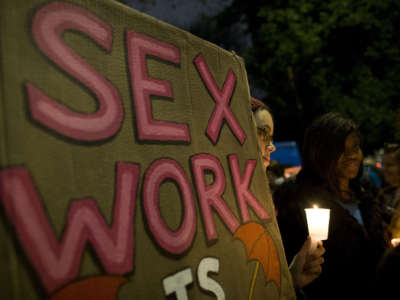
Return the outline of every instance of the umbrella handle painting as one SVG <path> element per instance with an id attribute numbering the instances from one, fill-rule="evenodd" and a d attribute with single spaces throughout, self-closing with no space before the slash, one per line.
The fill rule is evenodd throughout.
<path id="1" fill-rule="evenodd" d="M 248 261 L 256 260 L 256 265 L 251 284 L 249 292 L 249 300 L 251 300 L 258 271 L 260 265 L 262 266 L 266 282 L 273 281 L 280 291 L 281 280 L 280 265 L 276 248 L 274 243 L 268 232 L 266 230 L 263 225 L 255 222 L 249 222 L 239 227 L 234 234 L 234 238 L 241 240 L 245 246 L 248 259 Z"/>

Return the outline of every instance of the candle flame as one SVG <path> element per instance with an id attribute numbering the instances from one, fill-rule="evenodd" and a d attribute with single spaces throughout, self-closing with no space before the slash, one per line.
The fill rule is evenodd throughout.
<path id="1" fill-rule="evenodd" d="M 318 209 L 318 206 L 314 204 L 313 207 L 314 209 Z"/>
<path id="2" fill-rule="evenodd" d="M 391 243 L 393 247 L 395 247 L 399 245 L 400 243 L 400 238 L 393 238 L 392 240 L 391 238 Z"/>

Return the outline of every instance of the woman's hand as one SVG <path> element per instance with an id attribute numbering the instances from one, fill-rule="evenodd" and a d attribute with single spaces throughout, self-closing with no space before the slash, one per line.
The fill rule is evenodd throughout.
<path id="1" fill-rule="evenodd" d="M 324 261 L 324 258 L 322 256 L 326 251 L 323 246 L 322 241 L 319 241 L 315 250 L 311 250 L 311 240 L 310 235 L 298 253 L 297 253 L 289 267 L 290 272 L 291 272 L 294 285 L 296 289 L 300 289 L 306 286 L 319 277 L 322 271 L 321 265 Z"/>

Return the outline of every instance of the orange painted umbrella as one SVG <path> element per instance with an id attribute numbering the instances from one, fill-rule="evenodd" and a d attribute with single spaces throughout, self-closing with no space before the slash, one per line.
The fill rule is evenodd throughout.
<path id="1" fill-rule="evenodd" d="M 260 263 L 263 269 L 266 282 L 273 281 L 280 290 L 281 279 L 280 272 L 280 263 L 274 242 L 262 224 L 254 222 L 249 222 L 239 227 L 234 234 L 235 238 L 239 239 L 244 243 L 249 261 L 255 260 L 257 262 L 250 289 L 249 298 L 250 300 L 252 297 L 255 283 Z"/>

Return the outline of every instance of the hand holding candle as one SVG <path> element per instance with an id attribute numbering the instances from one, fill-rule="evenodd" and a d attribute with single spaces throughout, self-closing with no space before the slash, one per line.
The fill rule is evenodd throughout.
<path id="1" fill-rule="evenodd" d="M 318 241 L 326 240 L 328 237 L 329 223 L 330 213 L 330 209 L 324 209 L 318 208 L 315 204 L 313 208 L 305 209 L 308 227 L 309 234 L 312 240 L 312 248 L 316 248 Z"/>

